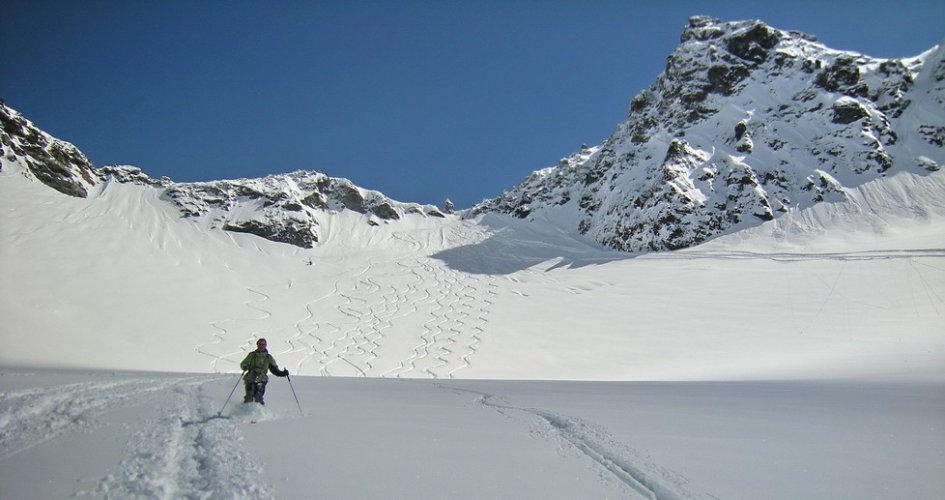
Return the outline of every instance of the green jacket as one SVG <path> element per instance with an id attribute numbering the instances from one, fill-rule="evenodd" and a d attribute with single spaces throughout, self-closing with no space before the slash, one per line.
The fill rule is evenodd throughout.
<path id="1" fill-rule="evenodd" d="M 268 378 L 267 371 L 272 372 L 273 375 L 284 376 L 282 370 L 280 370 L 274 358 L 265 350 L 261 351 L 257 350 L 249 353 L 240 364 L 241 369 L 247 372 L 243 379 L 248 382 L 268 382 Z"/>

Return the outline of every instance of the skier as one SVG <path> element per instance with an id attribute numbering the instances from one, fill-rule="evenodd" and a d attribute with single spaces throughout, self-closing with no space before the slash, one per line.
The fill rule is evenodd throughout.
<path id="1" fill-rule="evenodd" d="M 264 397 L 266 385 L 268 381 L 267 370 L 278 377 L 287 377 L 289 374 L 287 369 L 280 370 L 273 356 L 268 353 L 266 339 L 260 338 L 256 343 L 257 349 L 249 353 L 239 365 L 246 373 L 244 377 L 245 392 L 244 403 L 254 402 L 264 405 Z"/>

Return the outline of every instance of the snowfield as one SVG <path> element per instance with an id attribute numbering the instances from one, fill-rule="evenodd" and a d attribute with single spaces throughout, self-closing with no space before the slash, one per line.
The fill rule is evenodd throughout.
<path id="1" fill-rule="evenodd" d="M 807 382 L 671 383 L 496 381 L 439 381 L 314 377 L 297 377 L 291 381 L 305 412 L 302 416 L 284 379 L 271 383 L 267 407 L 230 402 L 222 415 L 217 414 L 238 375 L 204 375 L 6 370 L 2 371 L 0 492 L 4 498 L 385 498 L 422 499 L 540 498 L 545 499 L 604 498 L 710 499 L 885 498 L 936 499 L 943 493 L 945 391 L 940 384 L 904 384 Z"/>
<path id="2" fill-rule="evenodd" d="M 0 176 L 0 329 L 0 498 L 430 498 L 651 499 L 944 498 L 945 482 L 945 174 L 900 174 L 862 185 L 846 203 L 822 204 L 684 251 L 639 255 L 610 252 L 540 221 L 528 223 L 494 215 L 471 220 L 414 216 L 372 227 L 360 213 L 327 211 L 318 224 L 324 239 L 311 251 L 205 227 L 181 216 L 150 187 L 111 182 L 80 200 L 28 180 L 5 158 Z M 259 336 L 268 338 L 272 354 L 294 377 L 270 382 L 266 407 L 242 406 L 239 383 L 238 364 Z"/>
<path id="3" fill-rule="evenodd" d="M 201 226 L 201 221 L 185 219 L 152 188 L 111 182 L 85 199 L 68 197 L 18 175 L 17 164 L 5 163 L 0 178 L 2 225 L 0 308 L 5 335 L 16 335 L 0 353 L 0 366 L 232 373 L 259 336 L 268 338 L 271 352 L 296 375 L 503 379 L 627 380 L 815 379 L 844 377 L 945 379 L 945 336 L 941 325 L 945 306 L 945 173 L 918 176 L 905 173 L 853 190 L 852 202 L 819 205 L 687 250 L 639 255 L 607 251 L 546 224 L 490 215 L 471 220 L 410 215 L 400 221 L 374 226 L 352 211 L 326 212 L 320 223 L 323 242 L 309 250 Z"/>

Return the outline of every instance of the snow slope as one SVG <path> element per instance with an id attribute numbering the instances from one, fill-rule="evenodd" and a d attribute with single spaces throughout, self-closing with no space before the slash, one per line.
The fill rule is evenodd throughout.
<path id="1" fill-rule="evenodd" d="M 315 377 L 292 378 L 292 389 L 282 378 L 271 384 L 267 407 L 232 402 L 219 414 L 237 375 L 209 375 L 3 370 L 0 374 L 0 495 L 4 498 L 339 498 L 470 499 L 491 498 L 594 499 L 711 499 L 884 498 L 937 499 L 945 492 L 945 437 L 941 425 L 945 396 L 942 385 L 838 383 L 622 383 L 398 380 Z M 290 391 L 294 388 L 301 403 L 301 414 Z"/>
<path id="2" fill-rule="evenodd" d="M 604 250 L 546 224 L 490 215 L 473 220 L 408 216 L 394 224 L 365 225 L 364 215 L 343 210 L 320 220 L 323 240 L 316 249 L 303 249 L 244 234 L 209 230 L 199 220 L 184 219 L 149 186 L 106 183 L 79 199 L 51 190 L 4 163 L 0 178 L 0 334 L 0 498 L 288 498 L 797 499 L 936 499 L 945 496 L 945 330 L 945 174 L 901 174 L 850 190 L 847 201 L 791 211 L 775 221 L 683 251 L 636 256 Z M 267 336 L 276 359 L 297 376 L 272 381 L 265 408 L 241 405 L 236 364 L 259 336 Z M 689 382 L 625 382 L 621 380 L 676 380 Z"/>
<path id="3" fill-rule="evenodd" d="M 831 203 L 780 206 L 777 217 L 684 250 L 636 255 L 604 249 L 580 235 L 574 206 L 547 204 L 524 220 L 490 212 L 466 219 L 341 188 L 307 204 L 291 183 L 329 181 L 302 173 L 243 182 L 183 186 L 179 198 L 166 197 L 168 181 L 134 182 L 134 170 L 95 170 L 76 149 L 4 115 L 4 152 L 0 160 L 0 475 L 0 498 L 648 498 L 653 499 L 944 498 L 945 492 L 945 175 L 936 156 L 912 168 L 885 170 L 873 180 L 832 186 Z M 264 408 L 239 404 L 238 361 L 264 336 L 277 360 L 293 373 L 293 385 L 274 379 Z M 271 202 L 299 216 L 276 210 L 275 226 L 297 223 L 289 232 L 268 234 L 300 245 L 280 243 L 249 233 Z M 701 154 L 694 143 L 674 148 L 683 156 Z"/>
<path id="4" fill-rule="evenodd" d="M 945 304 L 945 215 L 943 174 L 893 176 L 850 191 L 851 200 L 792 212 L 761 227 L 683 251 L 635 256 L 601 249 L 549 226 L 489 214 L 473 221 L 410 215 L 395 223 L 369 226 L 362 215 L 347 210 L 326 215 L 321 222 L 323 241 L 315 249 L 303 249 L 244 234 L 208 230 L 197 220 L 183 218 L 150 187 L 110 182 L 83 199 L 63 195 L 17 173 L 16 164 L 5 164 L 0 176 L 2 225 L 0 305 L 6 346 L 0 355 L 2 365 L 231 373 L 257 337 L 268 337 L 273 354 L 294 372 L 307 375 L 615 380 L 678 380 L 847 377 L 943 379 L 945 339 L 941 325 Z"/>

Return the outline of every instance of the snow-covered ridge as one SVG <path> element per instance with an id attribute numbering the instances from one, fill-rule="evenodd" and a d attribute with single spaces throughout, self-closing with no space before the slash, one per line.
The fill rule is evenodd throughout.
<path id="1" fill-rule="evenodd" d="M 551 167 L 539 170 L 497 198 L 486 201 L 465 212 L 466 217 L 499 212 L 528 220 L 553 220 L 563 230 L 617 250 L 635 252 L 684 248 L 825 202 L 849 201 L 852 187 L 903 172 L 926 176 L 945 165 L 945 49 L 939 45 L 914 58 L 882 59 L 826 48 L 811 35 L 778 30 L 758 21 L 724 22 L 704 17 L 691 18 L 658 81 L 632 99 L 627 120 L 601 145 L 585 147 Z M 190 183 L 151 178 L 135 167 L 112 166 L 96 169 L 76 147 L 47 135 L 6 105 L 1 106 L 3 170 L 15 169 L 68 195 L 86 197 L 108 182 L 132 183 L 160 190 L 162 199 L 174 205 L 185 218 L 197 220 L 206 228 L 249 233 L 278 242 L 312 249 L 320 240 L 320 221 L 327 213 L 348 210 L 363 214 L 365 223 L 376 225 L 414 215 L 440 217 L 453 209 L 401 202 L 322 173 L 301 171 L 262 178 Z"/>
<path id="2" fill-rule="evenodd" d="M 412 214 L 423 216 L 444 217 L 443 213 L 434 206 L 397 202 L 376 191 L 360 188 L 346 179 L 333 178 L 319 172 L 298 171 L 292 173 L 269 176 L 258 179 L 173 184 L 164 191 L 163 197 L 178 206 L 185 217 L 206 217 L 217 227 L 230 231 L 252 233 L 270 240 L 310 248 L 319 241 L 318 216 L 328 211 L 350 210 L 366 215 L 368 223 L 374 225 L 390 221 L 395 221 Z"/>
<path id="3" fill-rule="evenodd" d="M 774 29 L 759 21 L 726 22 L 695 16 L 683 31 L 679 47 L 668 57 L 666 69 L 652 86 L 633 98 L 627 119 L 599 146 L 586 148 L 560 161 L 557 166 L 538 171 L 499 197 L 472 208 L 471 215 L 500 211 L 524 219 L 549 218 L 566 221 L 568 231 L 577 231 L 608 247 L 633 252 L 683 248 L 779 217 L 793 208 L 803 209 L 824 201 L 849 200 L 849 188 L 902 171 L 923 175 L 942 169 L 945 159 L 945 53 L 941 45 L 913 58 L 887 60 L 828 49 L 810 35 Z"/>
<path id="4" fill-rule="evenodd" d="M 2 144 L 3 170 L 15 169 L 27 177 L 42 182 L 67 195 L 85 198 L 110 182 L 139 185 L 162 190 L 161 197 L 178 208 L 183 217 L 204 219 L 209 228 L 254 234 L 269 240 L 311 249 L 319 240 L 318 215 L 331 211 L 351 210 L 366 215 L 367 223 L 375 225 L 383 222 L 394 221 L 411 214 L 444 218 L 444 213 L 432 205 L 397 202 L 376 191 L 361 188 L 346 179 L 332 178 L 320 172 L 300 171 L 261 178 L 189 183 L 176 183 L 167 178 L 152 179 L 135 166 L 106 166 L 98 169 L 73 145 L 49 136 L 16 111 L 3 104 L 0 108 L 0 119 L 3 125 Z"/>

